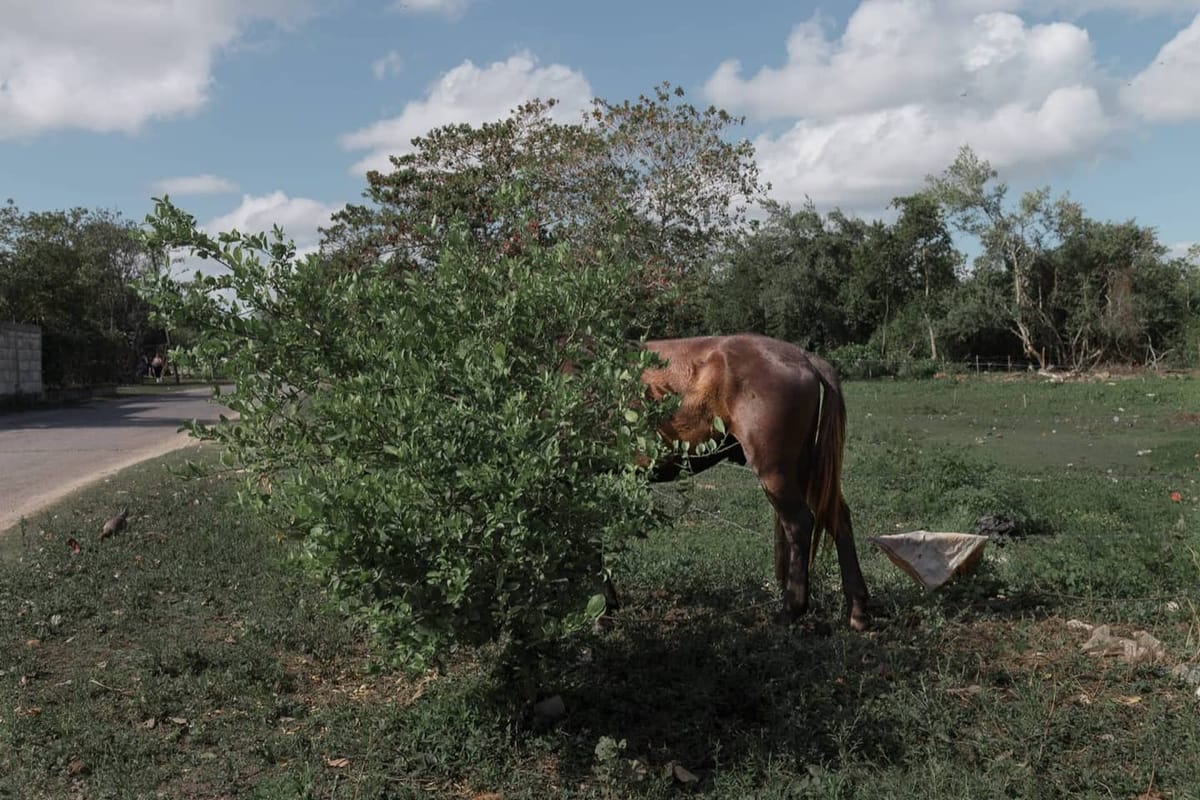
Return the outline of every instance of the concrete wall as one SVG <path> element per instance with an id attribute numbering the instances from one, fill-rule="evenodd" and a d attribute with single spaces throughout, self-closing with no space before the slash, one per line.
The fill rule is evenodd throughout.
<path id="1" fill-rule="evenodd" d="M 39 326 L 10 323 L 0 323 L 0 397 L 17 395 L 37 397 L 43 395 L 42 370 L 42 335 Z"/>

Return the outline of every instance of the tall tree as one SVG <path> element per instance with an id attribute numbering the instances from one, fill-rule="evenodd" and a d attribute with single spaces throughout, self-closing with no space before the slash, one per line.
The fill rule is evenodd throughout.
<path id="1" fill-rule="evenodd" d="M 710 326 L 721 332 L 752 330 L 807 346 L 828 349 L 852 340 L 851 319 L 844 302 L 852 259 L 867 233 L 867 224 L 841 215 L 827 223 L 811 203 L 799 210 L 768 203 L 768 218 L 743 237 L 728 255 L 728 262 L 714 279 L 710 292 Z"/>
<path id="2" fill-rule="evenodd" d="M 1183 319 L 1175 338 L 1175 343 L 1179 359 L 1184 363 L 1192 365 L 1200 364 L 1200 244 L 1193 244 L 1184 258 L 1176 259 L 1184 278 L 1181 290 L 1183 301 Z"/>
<path id="3" fill-rule="evenodd" d="M 1022 354 L 1045 367 L 1052 363 L 1079 369 L 1110 361 L 1141 363 L 1156 361 L 1178 338 L 1186 317 L 1186 262 L 1168 259 L 1155 231 L 1132 220 L 1120 223 L 1102 222 L 1086 217 L 1082 207 L 1065 196 L 1052 198 L 1049 187 L 1025 193 L 1014 208 L 1006 202 L 1007 188 L 989 165 L 964 146 L 954 163 L 940 176 L 928 178 L 928 193 L 942 203 L 956 227 L 979 238 L 984 250 L 976 264 L 971 296 L 978 298 L 990 291 L 993 301 L 1001 307 Z"/>
<path id="4" fill-rule="evenodd" d="M 1064 344 L 1060 359 L 1078 368 L 1105 361 L 1141 362 L 1156 359 L 1155 353 L 1163 351 L 1184 314 L 1183 277 L 1179 264 L 1163 259 L 1168 249 L 1160 244 L 1153 229 L 1142 227 L 1131 221 L 1113 224 L 1080 217 L 1067 231 L 1063 242 L 1048 266 L 1056 275 L 1054 305 Z"/>
<path id="5" fill-rule="evenodd" d="M 752 227 L 729 252 L 727 262 L 713 280 L 710 292 L 710 324 L 719 331 L 754 330 L 806 345 L 828 349 L 851 343 L 864 343 L 925 292 L 929 303 L 921 306 L 930 316 L 943 293 L 956 282 L 955 267 L 960 259 L 933 202 L 919 197 L 896 200 L 902 214 L 892 225 L 850 217 L 837 210 L 822 216 L 811 202 L 795 212 L 787 206 L 767 204 L 768 218 Z"/>
<path id="6" fill-rule="evenodd" d="M 640 263 L 643 301 L 656 308 L 656 334 L 680 333 L 697 324 L 695 301 L 708 259 L 744 223 L 748 203 L 759 196 L 758 174 L 749 141 L 728 142 L 728 132 L 743 122 L 713 107 L 702 111 L 683 101 L 683 91 L 662 83 L 652 95 L 619 104 L 598 100 L 580 122 L 566 125 L 550 118 L 554 100 L 528 102 L 503 120 L 478 126 L 448 125 L 413 140 L 413 152 L 391 158 L 391 172 L 368 172 L 367 204 L 348 206 L 325 232 L 324 254 L 341 269 L 353 269 L 378 259 L 388 260 L 399 270 L 419 270 L 435 262 L 450 219 L 463 219 L 476 244 L 510 255 L 533 243 L 565 242 L 575 247 L 621 249 L 620 255 Z M 497 194 L 518 183 L 524 195 L 520 204 L 503 203 Z M 618 222 L 623 236 L 615 244 L 610 235 Z M 511 211 L 518 206 L 531 212 L 528 216 Z"/>
<path id="7" fill-rule="evenodd" d="M 1081 208 L 1066 197 L 1051 199 L 1049 187 L 1028 192 L 1021 197 L 1014 209 L 1007 203 L 1008 185 L 997 181 L 997 173 L 986 160 L 980 159 L 969 146 L 963 146 L 953 163 L 940 175 L 927 177 L 928 191 L 946 210 L 952 223 L 960 230 L 978 238 L 984 249 L 976 268 L 1001 271 L 1008 279 L 1009 291 L 1005 299 L 1006 311 L 1013 334 L 1017 337 L 1023 354 L 1046 367 L 1046 349 L 1055 350 L 1059 343 L 1059 333 L 1050 309 L 1047 287 L 1038 281 L 1039 268 L 1049 252 L 1062 240 L 1064 229 L 1081 216 Z"/>
<path id="8" fill-rule="evenodd" d="M 10 200 L 0 211 L 0 318 L 36 324 L 43 328 L 43 378 L 49 386 L 119 380 L 129 374 L 147 327 L 147 308 L 130 285 L 133 280 L 157 268 L 136 238 L 136 226 L 115 212 L 77 208 L 66 211 L 23 212 Z"/>
<path id="9" fill-rule="evenodd" d="M 907 286 L 912 305 L 923 321 L 929 344 L 928 357 L 936 361 L 939 357 L 935 320 L 944 312 L 946 294 L 957 286 L 957 271 L 964 258 L 956 249 L 937 202 L 927 195 L 919 193 L 897 198 L 890 204 L 900 212 L 898 219 L 887 229 L 891 257 L 897 261 L 892 272 L 908 277 Z"/>

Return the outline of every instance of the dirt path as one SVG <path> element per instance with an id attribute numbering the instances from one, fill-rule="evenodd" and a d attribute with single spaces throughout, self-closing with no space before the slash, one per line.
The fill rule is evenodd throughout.
<path id="1" fill-rule="evenodd" d="M 215 421 L 225 409 L 210 402 L 211 391 L 207 387 L 164 394 L 99 400 L 77 407 L 0 415 L 0 535 L 17 524 L 24 517 L 84 486 L 141 461 L 155 457 L 194 442 L 186 433 L 176 432 L 181 420 Z"/>

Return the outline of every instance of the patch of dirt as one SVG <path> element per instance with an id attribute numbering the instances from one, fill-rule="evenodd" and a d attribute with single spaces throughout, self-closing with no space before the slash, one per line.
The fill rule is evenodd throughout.
<path id="1" fill-rule="evenodd" d="M 247 795 L 258 782 L 276 770 L 259 767 L 248 767 L 237 770 L 236 776 L 232 775 L 222 782 L 225 786 L 232 782 L 236 788 L 231 791 L 226 788 L 222 788 L 212 781 L 207 781 L 196 775 L 182 775 L 159 786 L 155 796 L 159 798 L 178 798 L 182 800 L 230 800 Z"/>
<path id="2" fill-rule="evenodd" d="M 560 779 L 560 773 L 559 758 L 557 754 L 551 753 L 545 755 L 538 760 L 535 765 L 536 771 L 543 776 L 550 785 L 555 786 Z"/>
<path id="3" fill-rule="evenodd" d="M 391 703 L 407 706 L 417 701 L 429 687 L 442 677 L 435 669 L 415 678 L 401 671 L 373 674 L 369 670 L 365 652 L 358 658 L 339 659 L 337 664 L 322 664 L 305 655 L 283 653 L 278 657 L 285 670 L 295 681 L 295 694 L 311 708 L 339 705 L 372 706 Z"/>
<path id="4" fill-rule="evenodd" d="M 1172 422 L 1178 425 L 1185 426 L 1200 426 L 1200 413 L 1194 412 L 1179 412 L 1171 418 Z"/>
<path id="5" fill-rule="evenodd" d="M 1015 368 L 1011 371 L 985 371 L 976 373 L 971 370 L 954 374 L 938 373 L 934 377 L 943 379 L 953 377 L 955 381 L 974 380 L 997 383 L 1041 383 L 1048 382 L 1101 383 L 1142 379 L 1148 376 L 1157 377 L 1187 377 L 1193 373 L 1187 371 L 1157 370 L 1134 366 L 1115 366 L 1103 369 L 1080 371 L 1057 369 L 1050 371 L 1033 371 Z"/>
<path id="6" fill-rule="evenodd" d="M 1067 628 L 1066 620 L 1054 616 L 1035 621 L 976 621 L 959 625 L 954 639 L 959 649 L 977 654 L 981 661 L 1014 673 L 1042 672 L 1078 661 L 1081 656 L 1079 648 L 1081 641 L 1075 632 Z"/>
<path id="7" fill-rule="evenodd" d="M 114 651 L 113 645 L 106 643 L 52 639 L 48 641 L 29 640 L 22 645 L 35 656 L 37 668 L 35 677 L 41 681 L 75 679 L 80 675 L 92 673 L 101 681 L 105 672 L 111 668 L 115 673 L 122 668 L 121 662 L 129 657 L 129 651 Z"/>
<path id="8" fill-rule="evenodd" d="M 994 372 L 976 373 L 975 377 L 983 381 L 999 383 L 1036 382 L 1041 382 L 1043 379 L 1034 372 L 1020 371 L 1014 371 L 1012 372 Z"/>

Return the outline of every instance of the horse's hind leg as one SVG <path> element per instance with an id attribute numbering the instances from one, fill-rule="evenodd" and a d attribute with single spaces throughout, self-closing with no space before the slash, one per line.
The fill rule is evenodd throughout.
<path id="1" fill-rule="evenodd" d="M 808 588 L 810 547 L 814 526 L 814 519 L 806 504 L 799 503 L 780 514 L 787 547 L 788 567 L 786 585 L 783 590 L 783 604 L 781 618 L 790 623 L 807 612 L 809 601 L 809 592 Z"/>
<path id="2" fill-rule="evenodd" d="M 792 622 L 808 610 L 808 581 L 810 548 L 814 525 L 813 515 L 801 497 L 798 482 L 794 475 L 779 471 L 760 478 L 761 483 L 776 512 L 776 576 L 781 581 L 782 607 L 779 617 L 780 621 Z"/>
<path id="3" fill-rule="evenodd" d="M 849 624 L 854 630 L 863 631 L 869 626 L 870 618 L 866 607 L 869 600 L 868 593 L 858 560 L 853 539 L 851 513 L 847 504 L 842 499 L 840 511 L 840 526 L 834 537 L 842 580 L 849 616 Z"/>

